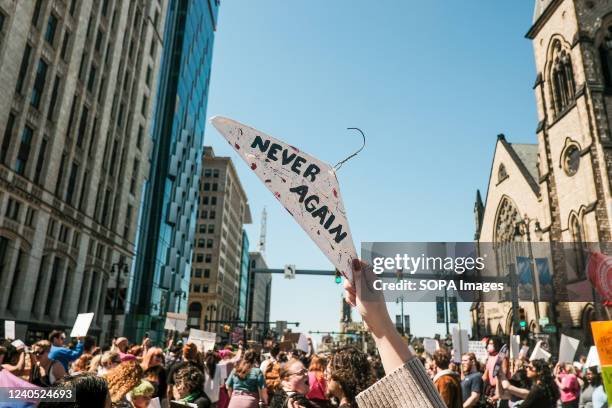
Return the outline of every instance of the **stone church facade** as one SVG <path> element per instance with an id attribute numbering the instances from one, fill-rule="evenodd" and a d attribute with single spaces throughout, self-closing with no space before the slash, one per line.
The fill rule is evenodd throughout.
<path id="1" fill-rule="evenodd" d="M 475 239 L 480 243 L 491 243 L 499 249 L 530 240 L 535 245 L 550 245 L 549 265 L 552 275 L 552 284 L 559 300 L 571 292 L 572 288 L 590 286 L 585 273 L 589 249 L 610 254 L 608 244 L 611 239 L 612 201 L 612 0 L 536 0 L 533 24 L 526 35 L 533 43 L 537 73 L 534 87 L 538 119 L 536 144 L 514 144 L 507 141 L 504 135 L 498 135 L 485 202 L 478 191 L 475 205 L 476 227 Z M 604 306 L 600 297 L 573 302 L 519 302 L 531 332 L 541 332 L 537 317 L 546 318 L 557 327 L 557 333 L 564 333 L 583 340 L 583 346 L 591 345 L 590 321 L 610 319 L 610 308 Z M 475 302 L 472 306 L 472 325 L 475 337 L 490 334 L 507 335 L 515 331 L 512 303 Z"/>

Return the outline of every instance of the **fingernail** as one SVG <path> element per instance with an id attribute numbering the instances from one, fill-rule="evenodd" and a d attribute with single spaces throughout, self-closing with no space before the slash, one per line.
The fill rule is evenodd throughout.
<path id="1" fill-rule="evenodd" d="M 355 270 L 360 270 L 361 268 L 361 264 L 360 260 L 355 258 L 355 259 L 352 260 L 353 268 Z"/>

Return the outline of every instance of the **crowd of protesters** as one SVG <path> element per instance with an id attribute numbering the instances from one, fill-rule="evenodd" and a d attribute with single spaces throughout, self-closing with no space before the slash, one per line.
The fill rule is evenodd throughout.
<path id="1" fill-rule="evenodd" d="M 603 384 L 599 366 L 586 366 L 586 356 L 581 356 L 578 362 L 559 362 L 553 364 L 542 359 L 529 360 L 526 352 L 520 353 L 516 359 L 509 359 L 501 349 L 501 339 L 494 337 L 486 339 L 488 356 L 486 361 L 478 361 L 475 353 L 464 353 L 459 361 L 454 361 L 450 351 L 441 347 L 432 354 L 423 353 L 421 360 L 448 408 L 492 407 L 553 408 L 559 407 L 568 408 L 597 408 L 608 407 L 606 394 Z"/>
<path id="2" fill-rule="evenodd" d="M 601 375 L 596 367 L 581 366 L 577 371 L 573 364 L 562 362 L 553 366 L 542 360 L 530 361 L 525 357 L 510 361 L 500 349 L 500 342 L 492 337 L 488 342 L 489 359 L 481 365 L 472 353 L 463 354 L 460 361 L 453 361 L 450 350 L 441 347 L 431 355 L 413 353 L 396 330 L 388 315 L 384 299 L 374 292 L 365 293 L 363 287 L 345 283 L 347 301 L 360 312 L 376 343 L 377 353 L 369 355 L 353 347 L 341 347 L 330 352 L 317 354 L 310 343 L 307 351 L 275 344 L 268 351 L 255 347 L 247 349 L 242 343 L 201 351 L 194 343 L 169 340 L 161 349 L 147 337 L 138 344 L 130 344 L 129 338 L 115 338 L 111 347 L 98 347 L 92 337 L 79 338 L 67 345 L 64 331 L 52 331 L 46 340 L 41 340 L 29 346 L 5 340 L 0 341 L 0 387 L 35 387 L 74 390 L 76 400 L 62 403 L 41 401 L 39 407 L 146 408 L 176 407 L 217 408 L 397 408 L 520 407 L 527 408 L 578 407 L 601 408 L 607 406 Z M 358 264 L 353 270 L 356 282 L 369 276 Z"/>

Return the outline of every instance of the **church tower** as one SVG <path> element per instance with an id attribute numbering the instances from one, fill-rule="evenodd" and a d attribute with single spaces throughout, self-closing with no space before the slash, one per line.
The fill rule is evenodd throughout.
<path id="1" fill-rule="evenodd" d="M 565 251 L 555 251 L 553 262 L 554 270 L 566 273 L 556 274 L 555 285 L 561 295 L 566 285 L 585 277 L 586 247 L 588 242 L 608 242 L 612 240 L 610 228 L 612 215 L 611 183 L 612 143 L 612 2 L 608 0 L 536 0 L 533 24 L 526 36 L 533 42 L 537 75 L 534 87 L 539 122 L 536 131 L 538 139 L 538 168 L 541 199 L 546 209 L 546 219 L 541 221 L 545 234 L 544 241 L 563 242 Z"/>

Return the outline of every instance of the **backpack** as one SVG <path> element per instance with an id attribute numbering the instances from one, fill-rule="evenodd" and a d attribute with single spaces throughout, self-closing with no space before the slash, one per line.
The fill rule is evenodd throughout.
<path id="1" fill-rule="evenodd" d="M 267 390 L 269 395 L 271 395 L 279 389 L 281 384 L 280 377 L 280 370 L 281 366 L 278 361 L 271 361 L 267 366 L 264 375 L 265 382 Z"/>

